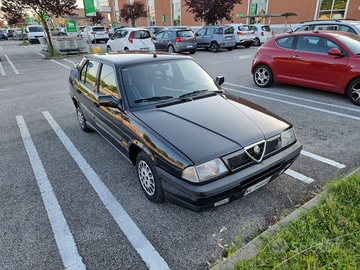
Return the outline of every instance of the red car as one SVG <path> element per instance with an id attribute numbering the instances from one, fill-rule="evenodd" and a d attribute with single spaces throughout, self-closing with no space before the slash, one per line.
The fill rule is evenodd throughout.
<path id="1" fill-rule="evenodd" d="M 253 61 L 251 70 L 255 84 L 260 87 L 268 87 L 274 82 L 278 82 L 299 85 L 344 94 L 346 94 L 352 103 L 360 106 L 360 36 L 346 32 L 334 31 L 306 31 L 302 32 L 295 32 L 276 35 L 260 47 L 257 51 Z"/>

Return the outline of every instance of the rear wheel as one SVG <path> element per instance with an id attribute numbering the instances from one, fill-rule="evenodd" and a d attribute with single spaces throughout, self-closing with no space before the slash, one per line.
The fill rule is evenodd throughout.
<path id="1" fill-rule="evenodd" d="M 136 160 L 136 164 L 139 181 L 145 195 L 149 200 L 155 203 L 159 203 L 163 201 L 164 198 L 161 183 L 156 173 L 155 167 L 152 160 L 150 158 L 143 150 L 138 155 Z"/>
<path id="2" fill-rule="evenodd" d="M 219 51 L 219 46 L 216 42 L 212 42 L 214 43 L 211 43 L 211 49 L 213 53 L 215 53 Z"/>
<path id="3" fill-rule="evenodd" d="M 168 50 L 167 50 L 169 53 L 170 54 L 175 52 L 174 48 L 171 44 L 168 48 Z"/>
<path id="4" fill-rule="evenodd" d="M 125 51 L 129 50 L 126 46 L 124 49 Z"/>
<path id="5" fill-rule="evenodd" d="M 347 95 L 350 101 L 354 104 L 360 106 L 360 78 L 357 78 L 350 84 L 347 90 Z"/>
<path id="6" fill-rule="evenodd" d="M 88 121 L 86 120 L 82 111 L 79 105 L 76 106 L 77 116 L 81 129 L 85 132 L 90 132 L 93 130 L 88 127 L 86 122 Z"/>
<path id="7" fill-rule="evenodd" d="M 271 69 L 266 65 L 261 65 L 257 67 L 256 67 L 253 73 L 253 79 L 256 85 L 263 88 L 271 86 L 273 83 L 273 75 Z"/>
<path id="8" fill-rule="evenodd" d="M 248 44 L 244 45 L 246 47 L 244 48 L 249 48 L 251 45 L 252 44 Z"/>
<path id="9" fill-rule="evenodd" d="M 260 40 L 257 38 L 256 37 L 253 43 L 254 46 L 259 46 L 260 44 Z"/>
<path id="10" fill-rule="evenodd" d="M 107 52 L 111 52 L 112 50 L 110 46 L 107 46 Z"/>
<path id="11" fill-rule="evenodd" d="M 226 49 L 229 51 L 232 51 L 233 49 L 233 47 L 231 47 Z"/>
<path id="12" fill-rule="evenodd" d="M 190 51 L 190 54 L 195 54 L 197 52 L 195 51 Z"/>

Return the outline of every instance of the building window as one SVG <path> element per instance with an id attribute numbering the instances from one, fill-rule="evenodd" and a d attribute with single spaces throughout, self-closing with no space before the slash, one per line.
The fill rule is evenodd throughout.
<path id="1" fill-rule="evenodd" d="M 171 17 L 172 22 L 172 26 L 179 26 L 181 23 L 181 5 L 180 0 L 172 0 L 172 19 Z"/>
<path id="2" fill-rule="evenodd" d="M 345 14 L 347 2 L 347 0 L 320 0 L 320 6 L 318 18 L 319 20 L 338 19 L 343 19 L 345 18 Z"/>
<path id="3" fill-rule="evenodd" d="M 268 0 L 251 0 L 250 13 L 250 15 L 256 15 L 267 14 L 267 8 Z M 250 20 L 250 24 L 259 23 L 265 24 L 265 17 L 258 17 L 256 18 L 251 18 Z"/>
<path id="4" fill-rule="evenodd" d="M 106 7 L 111 6 L 109 4 L 109 0 L 98 0 L 97 2 L 98 6 L 102 6 Z"/>
<path id="5" fill-rule="evenodd" d="M 148 8 L 149 24 L 150 26 L 154 26 L 155 24 L 155 9 L 154 0 L 148 0 Z"/>

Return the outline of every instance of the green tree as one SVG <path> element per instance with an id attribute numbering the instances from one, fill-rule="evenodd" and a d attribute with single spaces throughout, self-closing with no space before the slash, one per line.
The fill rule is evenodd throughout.
<path id="1" fill-rule="evenodd" d="M 141 2 L 135 1 L 131 4 L 124 4 L 122 10 L 121 8 L 120 14 L 121 18 L 125 20 L 125 21 L 127 24 L 130 19 L 131 22 L 131 26 L 134 27 L 135 27 L 137 19 L 143 17 L 147 18 L 148 16 L 145 5 Z"/>

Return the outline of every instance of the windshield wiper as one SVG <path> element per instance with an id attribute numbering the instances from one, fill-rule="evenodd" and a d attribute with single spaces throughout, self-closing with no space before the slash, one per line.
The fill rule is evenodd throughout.
<path id="1" fill-rule="evenodd" d="M 173 98 L 173 96 L 156 96 L 152 97 L 149 97 L 140 99 L 133 101 L 136 103 L 144 102 L 153 101 L 163 100 Z"/>
<path id="2" fill-rule="evenodd" d="M 184 94 L 179 96 L 179 98 L 190 97 L 188 96 L 196 95 L 200 93 L 206 92 L 209 90 L 205 89 L 203 90 L 198 90 L 188 93 Z"/>

